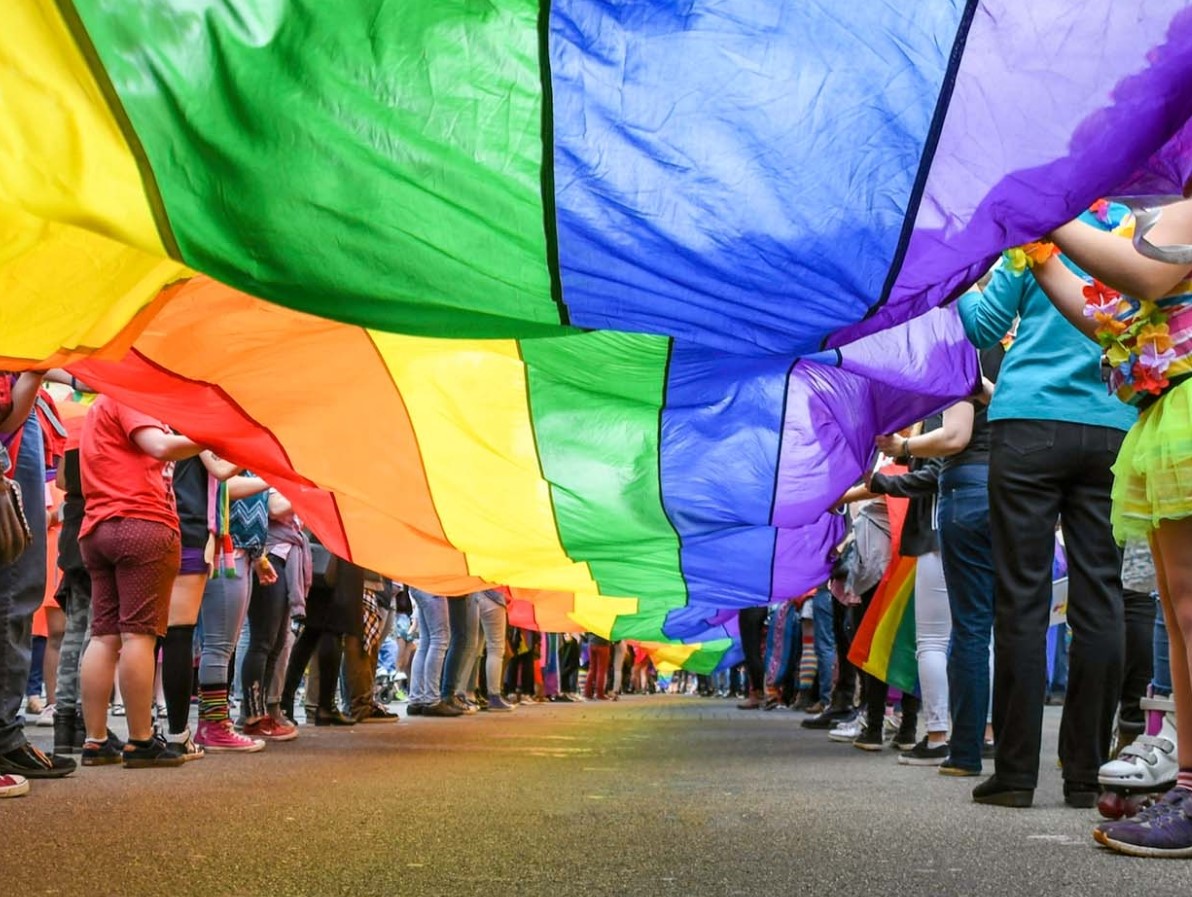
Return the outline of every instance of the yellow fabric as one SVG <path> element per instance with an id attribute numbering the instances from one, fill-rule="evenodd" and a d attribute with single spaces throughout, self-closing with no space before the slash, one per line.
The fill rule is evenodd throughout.
<path id="1" fill-rule="evenodd" d="M 67 361 L 73 351 L 95 349 L 117 338 L 138 313 L 150 305 L 162 286 L 187 273 L 183 265 L 167 260 L 133 155 L 86 62 L 53 3 L 42 0 L 6 0 L 3 13 L 4 40 L 0 42 L 0 318 L 8 361 Z"/>
<path id="2" fill-rule="evenodd" d="M 1126 436 L 1113 469 L 1114 475 L 1112 519 L 1116 538 L 1121 542 L 1144 537 L 1162 521 L 1192 516 L 1192 380 L 1179 384 L 1143 412 Z"/>
<path id="3" fill-rule="evenodd" d="M 469 572 L 490 582 L 568 592 L 594 593 L 598 590 L 587 565 L 570 561 L 560 545 L 548 487 L 540 472 L 529 414 L 524 366 L 513 341 L 464 341 L 452 343 L 451 352 L 444 352 L 442 341 L 369 331 L 407 406 L 414 426 L 434 504 L 448 540 L 466 555 Z M 489 512 L 481 514 L 472 490 L 474 484 L 481 483 L 490 497 L 484 506 Z"/>
<path id="4" fill-rule="evenodd" d="M 0 42 L 0 206 L 12 205 L 38 218 L 78 224 L 154 255 L 166 256 L 134 157 L 92 73 L 54 4 L 48 0 L 5 0 L 3 12 L 4 41 Z M 0 245 L 0 265 L 6 260 L 5 246 Z"/>
<path id="5" fill-rule="evenodd" d="M 24 361 L 66 364 L 73 354 L 106 347 L 107 355 L 119 355 L 138 329 L 129 325 L 137 315 L 151 306 L 163 286 L 188 274 L 186 267 L 174 261 L 138 250 L 72 226 L 44 222 L 9 206 L 0 205 L 0 330 L 4 336 L 4 360 L 14 367 Z"/>

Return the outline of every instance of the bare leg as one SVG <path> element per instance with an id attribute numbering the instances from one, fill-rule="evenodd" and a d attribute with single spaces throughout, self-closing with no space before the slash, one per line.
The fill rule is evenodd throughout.
<path id="1" fill-rule="evenodd" d="M 62 644 L 66 629 L 66 615 L 60 608 L 50 605 L 46 605 L 46 613 L 48 632 L 48 636 L 43 667 L 43 678 L 45 683 L 47 704 L 56 704 L 56 694 L 57 674 Z"/>
<path id="2" fill-rule="evenodd" d="M 121 635 L 122 643 L 119 660 L 119 675 L 121 692 L 125 705 L 130 740 L 145 741 L 151 738 L 153 733 L 153 707 L 156 637 L 152 635 L 127 633 Z"/>
<path id="3" fill-rule="evenodd" d="M 92 636 L 86 647 L 81 664 L 80 675 L 80 687 L 87 738 L 102 742 L 107 738 L 107 712 L 115 678 L 116 667 L 121 654 L 121 641 L 119 635 Z"/>
<path id="4" fill-rule="evenodd" d="M 1192 518 L 1175 521 L 1164 521 L 1154 532 L 1151 539 L 1161 601 L 1168 631 L 1177 734 L 1179 766 L 1183 769 L 1192 768 L 1192 671 L 1189 666 L 1187 641 L 1192 632 Z"/>

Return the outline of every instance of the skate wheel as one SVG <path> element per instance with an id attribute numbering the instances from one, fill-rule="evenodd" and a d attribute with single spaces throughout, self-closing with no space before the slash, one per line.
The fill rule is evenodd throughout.
<path id="1" fill-rule="evenodd" d="M 1124 800 L 1123 816 L 1127 818 L 1134 817 L 1151 802 L 1146 796 L 1140 795 L 1135 795 L 1129 797 Z"/>
<path id="2" fill-rule="evenodd" d="M 1119 819 L 1126 815 L 1126 801 L 1121 794 L 1107 790 L 1100 795 L 1097 805 L 1098 810 L 1104 818 L 1112 820 Z"/>

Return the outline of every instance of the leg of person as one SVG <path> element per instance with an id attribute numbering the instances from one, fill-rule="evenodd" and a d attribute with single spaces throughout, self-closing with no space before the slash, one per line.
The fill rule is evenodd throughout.
<path id="1" fill-rule="evenodd" d="M 507 627 L 507 610 L 504 604 L 497 601 L 486 595 L 482 595 L 478 605 L 479 617 L 485 641 L 485 677 L 488 687 L 489 711 L 509 709 L 510 705 L 506 704 L 500 694 L 500 685 L 503 680 L 504 653 Z"/>
<path id="2" fill-rule="evenodd" d="M 1065 797 L 1071 806 L 1094 807 L 1099 791 L 1098 772 L 1108 758 L 1121 687 L 1125 641 L 1123 634 L 1125 628 L 1121 576 L 1122 556 L 1113 536 L 1110 520 L 1112 477 L 1111 466 L 1119 451 L 1123 435 L 1121 431 L 1100 427 L 1079 427 L 1080 440 L 1069 457 L 1068 480 L 1060 510 L 1069 567 L 1068 620 L 1072 633 L 1069 655 L 1068 685 L 1059 737 L 1059 755 L 1063 770 Z"/>
<path id="3" fill-rule="evenodd" d="M 444 700 L 449 700 L 456 692 L 469 649 L 471 640 L 471 633 L 467 627 L 469 599 L 466 595 L 446 599 L 449 632 L 440 685 L 440 693 Z"/>
<path id="4" fill-rule="evenodd" d="M 241 672 L 243 714 L 247 724 L 257 723 L 266 717 L 269 680 L 268 673 L 269 659 L 277 657 L 277 641 L 282 631 L 283 623 L 288 623 L 288 599 L 286 583 L 285 561 L 272 555 L 269 560 L 277 574 L 277 581 L 266 586 L 254 577 L 247 613 L 249 640 L 247 648 L 241 656 Z"/>
<path id="5" fill-rule="evenodd" d="M 352 717 L 339 711 L 336 707 L 335 693 L 343 660 L 343 636 L 329 631 L 325 631 L 320 634 L 317 647 L 317 662 L 319 670 L 318 708 L 316 714 L 316 726 L 337 725 L 352 725 L 356 722 Z"/>
<path id="6" fill-rule="evenodd" d="M 835 602 L 827 586 L 821 586 L 816 592 L 813 598 L 813 620 L 816 666 L 819 691 L 817 697 L 819 703 L 825 708 L 831 703 L 833 683 L 833 673 L 836 663 L 834 620 L 833 606 Z"/>
<path id="7" fill-rule="evenodd" d="M 286 669 L 283 691 L 281 697 L 280 710 L 287 719 L 294 719 L 296 694 L 316 649 L 320 632 L 304 626 L 296 638 L 292 647 Z"/>
<path id="8" fill-rule="evenodd" d="M 275 722 L 293 724 L 292 718 L 285 716 L 282 710 L 285 676 L 295 640 L 288 615 L 281 622 L 282 627 L 279 632 L 276 659 L 270 658 L 267 676 L 269 683 L 267 695 L 267 707 Z"/>
<path id="9" fill-rule="evenodd" d="M 1155 600 L 1150 593 L 1124 588 L 1123 595 L 1126 639 L 1122 683 L 1118 713 L 1117 750 L 1145 731 L 1145 715 L 1140 705 L 1154 676 L 1153 635 L 1157 616 Z"/>
<path id="10" fill-rule="evenodd" d="M 624 682 L 623 682 L 626 654 L 628 646 L 626 640 L 620 640 L 613 643 L 611 659 L 613 676 L 613 695 L 620 695 L 624 689 Z"/>
<path id="11" fill-rule="evenodd" d="M 996 565 L 995 646 L 995 678 L 993 702 L 993 723 L 996 739 L 995 776 L 974 790 L 974 800 L 1028 804 L 1037 783 L 1041 745 L 1044 695 L 1046 688 L 1046 633 L 1050 619 L 1056 524 L 1072 453 L 1079 451 L 1079 426 L 1050 421 L 997 421 L 993 426 L 989 475 L 990 527 Z"/>
<path id="12" fill-rule="evenodd" d="M 171 591 L 168 625 L 162 648 L 162 681 L 166 705 L 168 735 L 181 737 L 187 734 L 194 682 L 194 633 L 207 577 L 206 561 L 200 557 L 196 559 L 193 552 L 184 551 L 179 575 L 175 578 Z"/>
<path id="13" fill-rule="evenodd" d="M 14 563 L 0 567 L 0 771 L 31 777 L 31 773 L 18 768 L 30 763 L 42 768 L 45 755 L 30 747 L 18 720 L 31 668 L 32 618 L 45 596 L 46 566 L 46 511 L 43 499 L 45 470 L 43 441 L 36 415 L 31 415 L 23 427 L 22 444 L 12 475 L 22 490 L 24 510 L 33 539 L 25 551 Z M 73 771 L 73 761 L 63 758 Z"/>
<path id="14" fill-rule="evenodd" d="M 594 645 L 590 647 L 591 666 L 590 677 L 595 679 L 595 697 L 602 700 L 607 697 L 606 685 L 608 666 L 611 654 L 611 645 Z"/>
<path id="15" fill-rule="evenodd" d="M 421 693 L 420 697 L 424 707 L 424 715 L 458 716 L 459 711 L 449 705 L 443 705 L 442 682 L 443 669 L 450 636 L 450 631 L 448 598 L 411 588 L 411 593 L 419 609 L 420 619 L 419 654 L 425 652 L 424 657 L 415 659 L 415 667 L 421 661 L 422 667 L 420 673 Z"/>
<path id="16" fill-rule="evenodd" d="M 919 558 L 916 571 L 915 598 L 916 653 L 924 714 L 926 718 L 927 744 L 935 746 L 946 745 L 949 725 L 949 699 L 947 661 L 952 629 L 950 604 L 940 554 L 933 552 Z"/>
<path id="17" fill-rule="evenodd" d="M 43 661 L 43 680 L 45 684 L 47 707 L 56 706 L 57 700 L 57 673 L 65 631 L 66 619 L 63 609 L 54 602 L 45 606 L 48 631 L 45 653 Z M 44 721 L 38 725 L 47 725 Z"/>
<path id="18" fill-rule="evenodd" d="M 749 681 L 749 698 L 739 706 L 743 709 L 755 709 L 761 707 L 763 700 L 764 679 L 763 640 L 762 630 L 767 616 L 767 610 L 764 606 L 745 608 L 739 612 L 739 626 L 742 644 Z"/>
<path id="19" fill-rule="evenodd" d="M 214 576 L 210 578 L 204 591 L 200 609 L 202 640 L 199 668 L 199 722 L 194 741 L 208 751 L 253 753 L 265 748 L 264 740 L 245 736 L 235 731 L 229 713 L 229 666 L 245 620 L 252 583 L 251 565 L 247 556 L 239 553 L 232 565 L 233 576 Z"/>
<path id="20" fill-rule="evenodd" d="M 90 631 L 90 579 L 85 570 L 69 570 L 64 572 L 58 591 L 60 605 L 65 609 L 67 622 L 60 655 L 57 679 L 57 702 L 55 714 L 54 752 L 62 754 L 74 753 L 81 750 L 85 735 L 79 692 L 79 672 L 83 649 Z"/>

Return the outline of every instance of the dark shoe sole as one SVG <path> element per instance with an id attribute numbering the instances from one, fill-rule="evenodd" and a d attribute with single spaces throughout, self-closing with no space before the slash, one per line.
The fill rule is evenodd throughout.
<path id="1" fill-rule="evenodd" d="M 853 740 L 852 744 L 855 748 L 869 752 L 880 752 L 883 748 L 882 743 L 865 742 L 857 740 Z"/>
<path id="2" fill-rule="evenodd" d="M 1099 792 L 1093 791 L 1078 791 L 1065 794 L 1064 798 L 1065 804 L 1069 807 L 1081 809 L 1090 809 L 1097 806 L 1099 798 Z"/>
<path id="3" fill-rule="evenodd" d="M 941 765 L 939 771 L 941 775 L 953 777 L 977 777 L 981 775 L 981 771 L 966 769 L 962 767 L 954 766 Z"/>
<path id="4" fill-rule="evenodd" d="M 118 765 L 123 762 L 123 758 L 119 755 L 112 756 L 104 755 L 92 757 L 84 756 L 80 761 L 82 766 L 91 767 L 113 765 Z"/>
<path id="5" fill-rule="evenodd" d="M 1020 809 L 1031 807 L 1033 802 L 1033 790 L 1019 790 L 1015 789 L 995 792 L 987 795 L 973 796 L 973 802 L 986 805 Z"/>
<path id="6" fill-rule="evenodd" d="M 171 756 L 148 758 L 122 758 L 121 762 L 124 769 L 137 769 L 163 767 L 178 767 L 186 764 L 186 758 L 180 754 Z"/>

